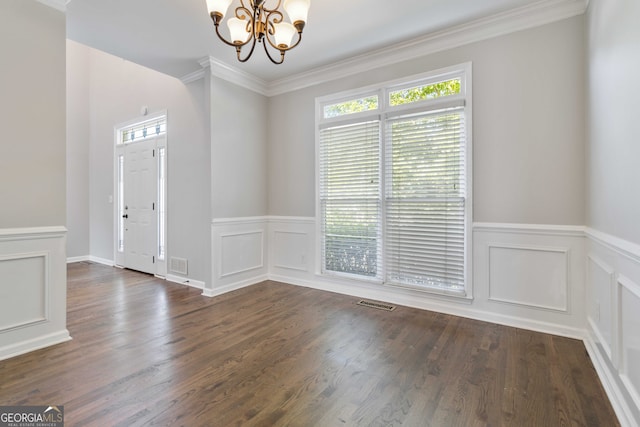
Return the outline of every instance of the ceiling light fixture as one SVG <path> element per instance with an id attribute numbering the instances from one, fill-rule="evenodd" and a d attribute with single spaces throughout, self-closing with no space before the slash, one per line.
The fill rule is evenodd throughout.
<path id="1" fill-rule="evenodd" d="M 277 0 L 275 7 L 270 8 L 265 5 L 270 0 L 240 0 L 240 5 L 235 7 L 235 16 L 227 20 L 231 41 L 229 41 L 220 33 L 219 26 L 233 0 L 207 0 L 207 6 L 218 36 L 226 44 L 235 47 L 239 62 L 246 62 L 252 55 L 257 42 L 262 43 L 269 59 L 276 64 L 281 64 L 284 60 L 285 53 L 298 45 L 302 37 L 302 32 L 306 23 L 310 0 L 284 0 L 284 8 L 291 22 L 285 21 L 283 12 L 279 9 L 283 0 Z M 276 60 L 271 56 L 268 45 L 280 52 L 280 60 Z M 242 48 L 250 44 L 250 49 L 247 55 L 243 58 L 241 54 Z M 297 41 L 292 44 L 296 31 L 298 35 Z"/>

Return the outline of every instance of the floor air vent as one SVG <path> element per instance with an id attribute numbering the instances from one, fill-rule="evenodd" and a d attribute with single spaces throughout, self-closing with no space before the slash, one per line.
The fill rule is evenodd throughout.
<path id="1" fill-rule="evenodd" d="M 367 300 L 361 300 L 356 304 L 359 305 L 374 308 L 387 311 L 393 311 L 396 307 L 396 306 L 385 303 L 376 302 Z"/>

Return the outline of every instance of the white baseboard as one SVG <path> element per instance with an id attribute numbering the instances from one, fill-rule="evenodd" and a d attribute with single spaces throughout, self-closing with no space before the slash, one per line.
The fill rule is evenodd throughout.
<path id="1" fill-rule="evenodd" d="M 388 287 L 381 286 L 377 289 L 371 289 L 367 287 L 353 285 L 346 283 L 334 283 L 324 280 L 320 277 L 311 281 L 279 275 L 269 275 L 269 280 L 346 295 L 358 298 L 366 298 L 418 309 L 437 312 L 482 321 L 544 333 L 583 340 L 585 330 L 562 325 L 491 312 L 475 309 L 466 301 L 440 300 L 436 298 L 429 299 L 425 298 L 417 299 L 406 293 L 401 295 L 395 287 L 393 291 Z"/>
<path id="2" fill-rule="evenodd" d="M 226 293 L 257 284 L 269 279 L 267 275 L 262 275 L 248 279 L 230 284 L 220 287 L 212 289 L 204 289 L 202 295 L 209 297 L 213 297 L 221 295 Z"/>
<path id="3" fill-rule="evenodd" d="M 615 378 L 616 374 L 610 369 L 602 354 L 593 340 L 588 335 L 583 341 L 592 362 L 605 391 L 622 427 L 637 427 L 638 425 L 634 418 L 632 413 L 627 403 L 623 392 L 619 386 Z"/>
<path id="4" fill-rule="evenodd" d="M 113 260 L 110 260 L 90 255 L 88 261 L 113 267 L 115 264 Z"/>
<path id="5" fill-rule="evenodd" d="M 86 256 L 68 257 L 66 261 L 68 263 L 67 264 L 90 261 L 90 256 L 88 255 L 84 255 Z"/>
<path id="6" fill-rule="evenodd" d="M 188 286 L 201 290 L 205 288 L 205 282 L 199 281 L 184 277 L 173 275 L 167 275 L 164 279 L 170 282 Z"/>
<path id="7" fill-rule="evenodd" d="M 12 345 L 8 345 L 0 348 L 0 360 L 4 360 L 54 345 L 69 341 L 72 339 L 67 329 L 64 330 L 17 343 Z"/>

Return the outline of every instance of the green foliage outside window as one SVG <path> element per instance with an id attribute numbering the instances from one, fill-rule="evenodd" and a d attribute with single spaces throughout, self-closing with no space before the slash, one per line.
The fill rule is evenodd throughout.
<path id="1" fill-rule="evenodd" d="M 378 108 L 378 97 L 374 95 L 369 97 L 348 101 L 336 104 L 330 105 L 324 107 L 324 118 L 330 118 L 366 111 L 374 110 Z"/>
<path id="2" fill-rule="evenodd" d="M 396 106 L 416 102 L 418 101 L 459 94 L 461 90 L 461 83 L 460 79 L 453 79 L 428 85 L 404 89 L 392 92 L 389 95 L 389 101 L 391 106 Z"/>

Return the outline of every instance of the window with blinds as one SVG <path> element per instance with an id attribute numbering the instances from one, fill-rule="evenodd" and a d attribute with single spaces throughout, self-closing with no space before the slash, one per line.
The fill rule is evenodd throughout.
<path id="1" fill-rule="evenodd" d="M 320 161 L 322 165 L 320 172 L 320 203 L 321 207 L 323 244 L 322 253 L 325 270 L 340 273 L 346 273 L 378 278 L 378 265 L 381 254 L 381 206 L 379 194 L 380 184 L 380 121 L 372 120 L 350 124 L 333 126 L 320 131 Z"/>
<path id="2" fill-rule="evenodd" d="M 469 297 L 467 255 L 470 242 L 469 229 L 471 206 L 468 193 L 470 173 L 470 144 L 467 130 L 470 116 L 470 64 L 461 67 L 355 92 L 348 100 L 343 94 L 318 100 L 318 163 L 319 209 L 322 273 L 372 280 L 385 284 Z"/>

